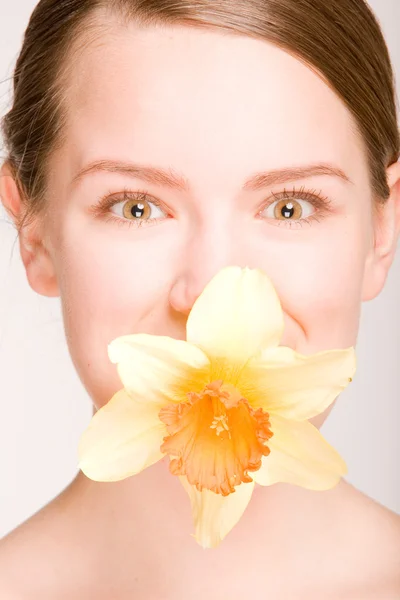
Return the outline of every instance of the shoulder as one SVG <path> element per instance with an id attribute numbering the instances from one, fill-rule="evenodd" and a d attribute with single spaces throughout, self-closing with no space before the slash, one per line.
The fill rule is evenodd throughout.
<path id="1" fill-rule="evenodd" d="M 55 499 L 11 532 L 0 541 L 0 600 L 62 600 L 76 597 L 70 587 L 72 583 L 84 585 L 83 564 L 88 570 L 92 566 L 90 554 L 86 550 L 83 537 L 79 532 L 74 518 L 64 506 L 61 495 Z"/>
<path id="2" fill-rule="evenodd" d="M 30 600 L 38 597 L 39 590 L 43 589 L 44 597 L 46 592 L 43 586 L 50 587 L 54 560 L 57 554 L 52 539 L 48 517 L 48 511 L 43 509 L 11 532 L 0 541 L 0 599 L 5 600 Z M 48 565 L 48 572 L 46 578 L 44 566 L 46 561 Z"/>
<path id="3" fill-rule="evenodd" d="M 400 516 L 345 482 L 344 487 L 344 492 L 338 502 L 337 511 L 334 515 L 337 521 L 333 523 L 335 545 L 338 552 L 335 562 L 338 577 L 351 582 L 352 591 L 348 592 L 351 600 L 400 600 Z"/>
<path id="4" fill-rule="evenodd" d="M 376 557 L 383 552 L 386 557 L 390 554 L 393 560 L 400 560 L 400 515 L 399 515 L 363 493 L 350 484 L 346 482 L 346 497 L 342 509 L 342 521 L 356 537 L 360 542 L 368 540 L 371 551 L 375 549 L 373 553 Z"/>
<path id="5" fill-rule="evenodd" d="M 29 596 L 26 582 L 30 579 L 29 571 L 37 558 L 38 549 L 32 547 L 33 538 L 30 529 L 29 522 L 22 524 L 10 533 L 0 541 L 0 598 L 6 600 L 27 600 Z"/>

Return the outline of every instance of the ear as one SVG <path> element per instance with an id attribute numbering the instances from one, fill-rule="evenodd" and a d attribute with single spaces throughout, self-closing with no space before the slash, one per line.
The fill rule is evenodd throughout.
<path id="1" fill-rule="evenodd" d="M 27 223 L 20 228 L 26 210 L 26 206 L 16 182 L 14 173 L 9 164 L 5 163 L 1 168 L 0 177 L 0 198 L 8 215 L 12 220 L 19 232 L 20 253 L 26 272 L 28 281 L 31 288 L 40 295 L 51 297 L 59 296 L 59 291 L 53 261 L 47 249 L 43 233 L 43 220 L 38 217 L 34 217 L 31 222 Z"/>
<path id="2" fill-rule="evenodd" d="M 371 300 L 378 296 L 385 284 L 390 267 L 394 259 L 397 247 L 397 243 L 400 232 L 400 162 L 396 162 L 387 169 L 387 180 L 390 191 L 390 196 L 384 205 L 373 208 L 373 244 L 368 254 L 365 266 L 362 301 L 366 301 Z"/>

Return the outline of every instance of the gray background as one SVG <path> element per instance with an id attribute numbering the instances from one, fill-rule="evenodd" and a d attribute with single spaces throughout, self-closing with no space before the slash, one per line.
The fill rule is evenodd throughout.
<path id="1" fill-rule="evenodd" d="M 61 491 L 77 473 L 77 446 L 79 437 L 91 419 L 91 402 L 73 368 L 64 337 L 59 299 L 48 299 L 35 294 L 28 285 L 20 257 L 16 234 L 0 207 L 0 505 L 0 535 L 4 535 L 44 505 Z M 398 311 L 400 304 L 400 257 L 398 251 L 385 288 L 377 299 L 363 305 L 361 324 L 357 346 L 358 368 L 354 382 L 342 395 L 322 430 L 323 434 L 341 453 L 349 467 L 348 480 L 364 492 L 400 514 L 400 438 L 399 434 L 400 420 L 400 322 Z M 5 114 L 10 102 L 10 77 L 22 40 L 23 33 L 37 0 L 0 1 L 0 115 Z M 398 28 L 400 21 L 400 0 L 373 0 L 370 4 L 382 25 L 397 76 L 397 92 L 400 97 L 400 46 Z"/>

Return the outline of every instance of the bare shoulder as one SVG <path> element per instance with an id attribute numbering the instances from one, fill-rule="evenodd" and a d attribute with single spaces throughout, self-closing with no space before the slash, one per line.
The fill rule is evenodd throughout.
<path id="1" fill-rule="evenodd" d="M 83 549 L 72 542 L 76 528 L 73 522 L 73 516 L 64 510 L 64 496 L 69 494 L 65 491 L 11 532 L 0 541 L 0 600 L 65 600 L 74 597 L 70 592 L 67 574 L 71 576 L 71 580 L 78 581 L 80 576 L 79 569 L 81 564 L 88 564 L 88 558 L 84 562 Z"/>
<path id="2" fill-rule="evenodd" d="M 336 515 L 337 523 L 336 535 L 340 541 L 340 545 L 344 567 L 353 571 L 352 581 L 356 584 L 350 598 L 357 600 L 400 600 L 400 516 L 345 482 L 343 488 L 343 492 L 338 502 Z M 355 589 L 361 590 L 359 596 L 355 593 Z"/>
<path id="3" fill-rule="evenodd" d="M 400 515 L 394 512 L 366 495 L 350 484 L 346 482 L 346 486 L 347 490 L 344 517 L 344 521 L 348 523 L 349 527 L 357 536 L 361 541 L 367 539 L 379 554 L 383 555 L 385 559 L 392 557 L 393 560 L 400 560 Z"/>
<path id="4" fill-rule="evenodd" d="M 25 600 L 29 598 L 35 598 L 32 586 L 28 586 L 28 582 L 31 582 L 34 573 L 38 576 L 40 572 L 38 568 L 40 559 L 44 556 L 46 543 L 43 537 L 47 537 L 46 531 L 39 526 L 39 521 L 46 524 L 46 509 L 44 509 L 20 525 L 1 540 L 0 545 L 0 598 L 7 600 Z"/>

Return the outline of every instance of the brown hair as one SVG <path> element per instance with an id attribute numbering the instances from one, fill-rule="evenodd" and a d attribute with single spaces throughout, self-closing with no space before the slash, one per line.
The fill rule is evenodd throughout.
<path id="1" fill-rule="evenodd" d="M 62 146 L 66 111 L 63 102 L 67 94 L 68 70 L 74 67 L 73 52 L 89 46 L 107 25 L 107 15 L 116 14 L 125 24 L 133 20 L 140 26 L 173 25 L 213 28 L 233 34 L 249 36 L 272 43 L 295 56 L 315 71 L 334 90 L 351 112 L 365 145 L 372 195 L 379 205 L 384 203 L 391 194 L 387 184 L 386 168 L 398 159 L 400 148 L 394 76 L 388 50 L 378 22 L 365 0 L 222 0 L 41 0 L 33 12 L 25 34 L 21 52 L 17 60 L 13 81 L 13 105 L 2 121 L 2 130 L 7 152 L 7 157 L 26 207 L 24 219 L 17 224 L 19 229 L 29 217 L 40 214 L 45 205 L 48 162 L 53 151 Z"/>

